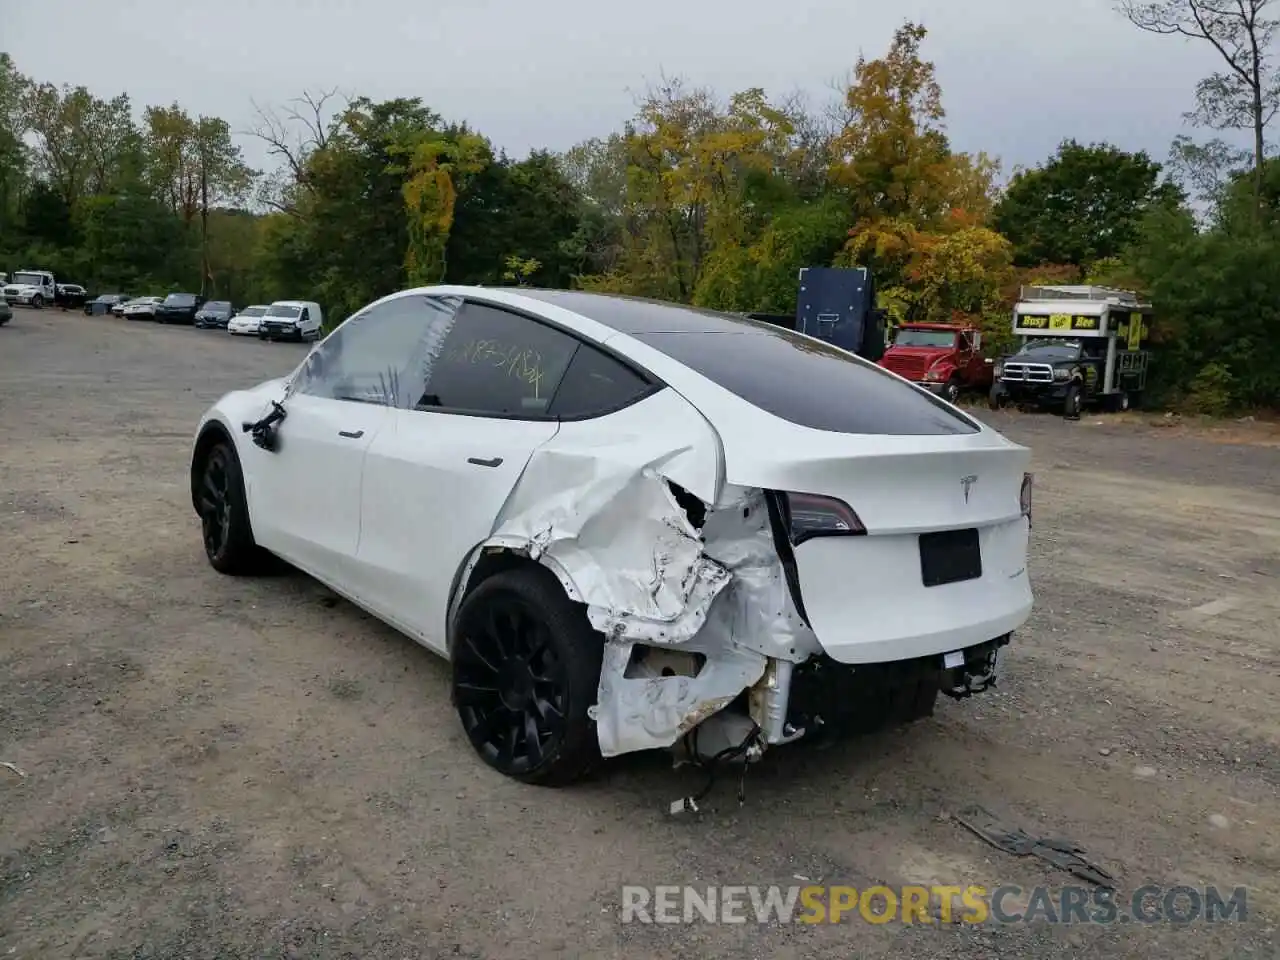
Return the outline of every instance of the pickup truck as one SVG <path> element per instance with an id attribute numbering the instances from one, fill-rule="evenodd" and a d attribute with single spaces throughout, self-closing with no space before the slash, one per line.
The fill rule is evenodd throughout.
<path id="1" fill-rule="evenodd" d="M 976 328 L 950 324 L 917 322 L 901 324 L 896 330 L 893 342 L 878 362 L 880 366 L 927 389 L 951 403 L 956 402 L 963 390 L 987 391 L 993 381 L 994 361 L 983 356 L 981 349 L 981 332 Z"/>

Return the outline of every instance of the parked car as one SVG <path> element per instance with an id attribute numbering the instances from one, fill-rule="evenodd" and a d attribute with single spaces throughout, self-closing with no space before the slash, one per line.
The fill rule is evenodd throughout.
<path id="1" fill-rule="evenodd" d="M 116 316 L 123 316 L 125 306 L 129 303 L 136 299 L 128 295 L 121 295 L 120 299 L 111 306 L 111 313 Z"/>
<path id="2" fill-rule="evenodd" d="M 136 320 L 154 320 L 159 307 L 164 301 L 164 297 L 154 296 L 146 296 L 133 299 L 123 306 L 122 316 L 127 319 Z"/>
<path id="3" fill-rule="evenodd" d="M 203 329 L 207 328 L 226 329 L 229 321 L 235 314 L 232 304 L 228 301 L 208 301 L 195 313 L 194 322 L 195 326 Z"/>
<path id="4" fill-rule="evenodd" d="M 7 324 L 12 318 L 13 313 L 11 308 L 6 301 L 0 298 L 0 326 Z"/>
<path id="5" fill-rule="evenodd" d="M 269 309 L 268 305 L 250 305 L 237 313 L 228 322 L 227 329 L 230 334 L 237 335 L 256 335 L 259 331 L 259 325 L 260 319 Z"/>
<path id="6" fill-rule="evenodd" d="M 172 293 L 165 297 L 162 303 L 157 307 L 155 317 L 159 323 L 176 323 L 194 325 L 195 317 L 204 302 L 204 298 L 197 294 L 183 293 Z"/>
<path id="7" fill-rule="evenodd" d="M 70 308 L 82 308 L 87 300 L 87 291 L 83 286 L 76 284 L 57 284 L 55 288 L 55 304 L 65 309 Z"/>
<path id="8" fill-rule="evenodd" d="M 116 306 L 122 306 L 129 298 L 122 294 L 103 294 L 86 302 L 83 307 L 84 314 L 90 316 L 111 314 Z"/>
<path id="9" fill-rule="evenodd" d="M 210 565 L 227 575 L 253 572 L 263 549 L 282 558 L 452 662 L 452 699 L 463 729 L 483 762 L 518 780 L 563 785 L 584 774 L 596 757 L 660 748 L 709 759 L 730 754 L 748 759 L 816 731 L 868 730 L 929 715 L 940 692 L 962 699 L 994 685 L 997 652 L 1029 618 L 1030 452 L 948 403 L 867 361 L 819 339 L 740 316 L 632 298 L 563 291 L 445 286 L 404 291 L 369 304 L 331 332 L 289 376 L 225 395 L 200 419 L 190 462 L 190 492 Z"/>
<path id="10" fill-rule="evenodd" d="M 293 340 L 300 341 L 320 339 L 323 322 L 322 310 L 318 303 L 308 301 L 287 300 L 273 302 L 260 320 L 258 334 L 261 339 L 270 340 Z"/>

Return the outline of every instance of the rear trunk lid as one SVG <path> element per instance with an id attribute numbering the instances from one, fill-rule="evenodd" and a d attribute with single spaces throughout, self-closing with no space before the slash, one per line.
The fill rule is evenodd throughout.
<path id="1" fill-rule="evenodd" d="M 1023 515 L 1022 488 L 1031 452 L 986 429 L 969 434 L 906 437 L 841 434 L 790 426 L 787 433 L 800 432 L 792 442 L 768 442 L 759 430 L 754 441 L 732 434 L 725 439 L 726 479 L 735 484 L 838 499 L 852 510 L 866 532 L 805 538 L 794 547 L 801 603 L 810 624 L 827 654 L 837 661 L 854 664 L 932 657 L 942 670 L 944 654 L 974 646 L 1011 632 L 1029 617 L 1032 599 L 1027 569 L 1029 518 Z"/>

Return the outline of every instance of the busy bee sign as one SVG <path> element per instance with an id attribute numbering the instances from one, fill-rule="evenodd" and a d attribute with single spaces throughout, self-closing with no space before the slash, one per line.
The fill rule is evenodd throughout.
<path id="1" fill-rule="evenodd" d="M 1055 333 L 1088 332 L 1097 332 L 1100 328 L 1100 317 L 1096 315 L 1076 315 L 1064 313 L 1054 313 L 1050 314 L 1017 314 L 1015 321 L 1015 332 L 1034 332 L 1047 331 Z"/>

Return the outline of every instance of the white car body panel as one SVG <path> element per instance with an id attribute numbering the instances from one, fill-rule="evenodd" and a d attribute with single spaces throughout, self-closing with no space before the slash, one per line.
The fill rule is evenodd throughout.
<path id="1" fill-rule="evenodd" d="M 288 417 L 279 427 L 280 453 L 270 453 L 242 439 L 238 443 L 255 537 L 260 544 L 327 582 L 344 583 L 352 576 L 361 525 L 359 506 L 365 453 L 380 430 L 386 425 L 391 411 L 386 407 L 298 395 L 290 398 Z M 258 405 L 248 418 L 260 418 L 263 405 Z"/>
<path id="2" fill-rule="evenodd" d="M 224 423 L 240 454 L 256 540 L 441 655 L 449 655 L 449 627 L 470 570 L 484 548 L 520 552 L 550 568 L 607 640 L 595 718 L 605 755 L 670 745 L 759 681 L 770 661 L 799 663 L 820 652 L 845 664 L 869 664 L 951 653 L 1005 636 L 1028 620 L 1033 599 L 1027 569 L 1028 522 L 1019 499 L 1031 453 L 957 410 L 973 433 L 903 436 L 839 433 L 799 426 L 761 409 L 644 342 L 562 307 L 509 290 L 443 286 L 400 293 L 467 296 L 537 315 L 630 358 L 666 383 L 666 388 L 605 417 L 563 422 L 476 417 L 288 395 L 277 454 L 261 450 L 239 429 L 285 396 L 285 380 L 225 396 L 205 417 Z M 794 604 L 764 507 L 764 489 L 839 497 L 858 514 L 866 534 L 806 540 L 793 549 L 806 621 Z M 926 588 L 921 579 L 919 533 L 978 528 L 983 568 L 980 578 Z M 703 653 L 708 663 L 697 677 L 624 676 L 632 648 L 637 643 Z M 696 531 L 672 493 L 674 482 L 708 507 L 705 525 Z M 892 377 L 909 390 L 920 389 L 870 363 L 870 375 Z M 493 468 L 469 462 L 502 458 Z"/>
<path id="3" fill-rule="evenodd" d="M 369 449 L 360 506 L 362 529 L 356 561 L 360 572 L 353 589 L 374 608 L 411 627 L 414 635 L 433 650 L 447 655 L 446 617 L 458 564 L 493 533 L 494 524 L 536 448 L 556 434 L 557 425 L 551 421 L 538 422 L 458 416 L 427 411 L 391 410 L 387 428 L 379 432 Z M 501 461 L 492 467 L 468 461 Z M 438 563 L 429 562 L 431 556 L 453 559 Z M 407 495 L 408 491 L 424 491 L 422 496 Z"/>

